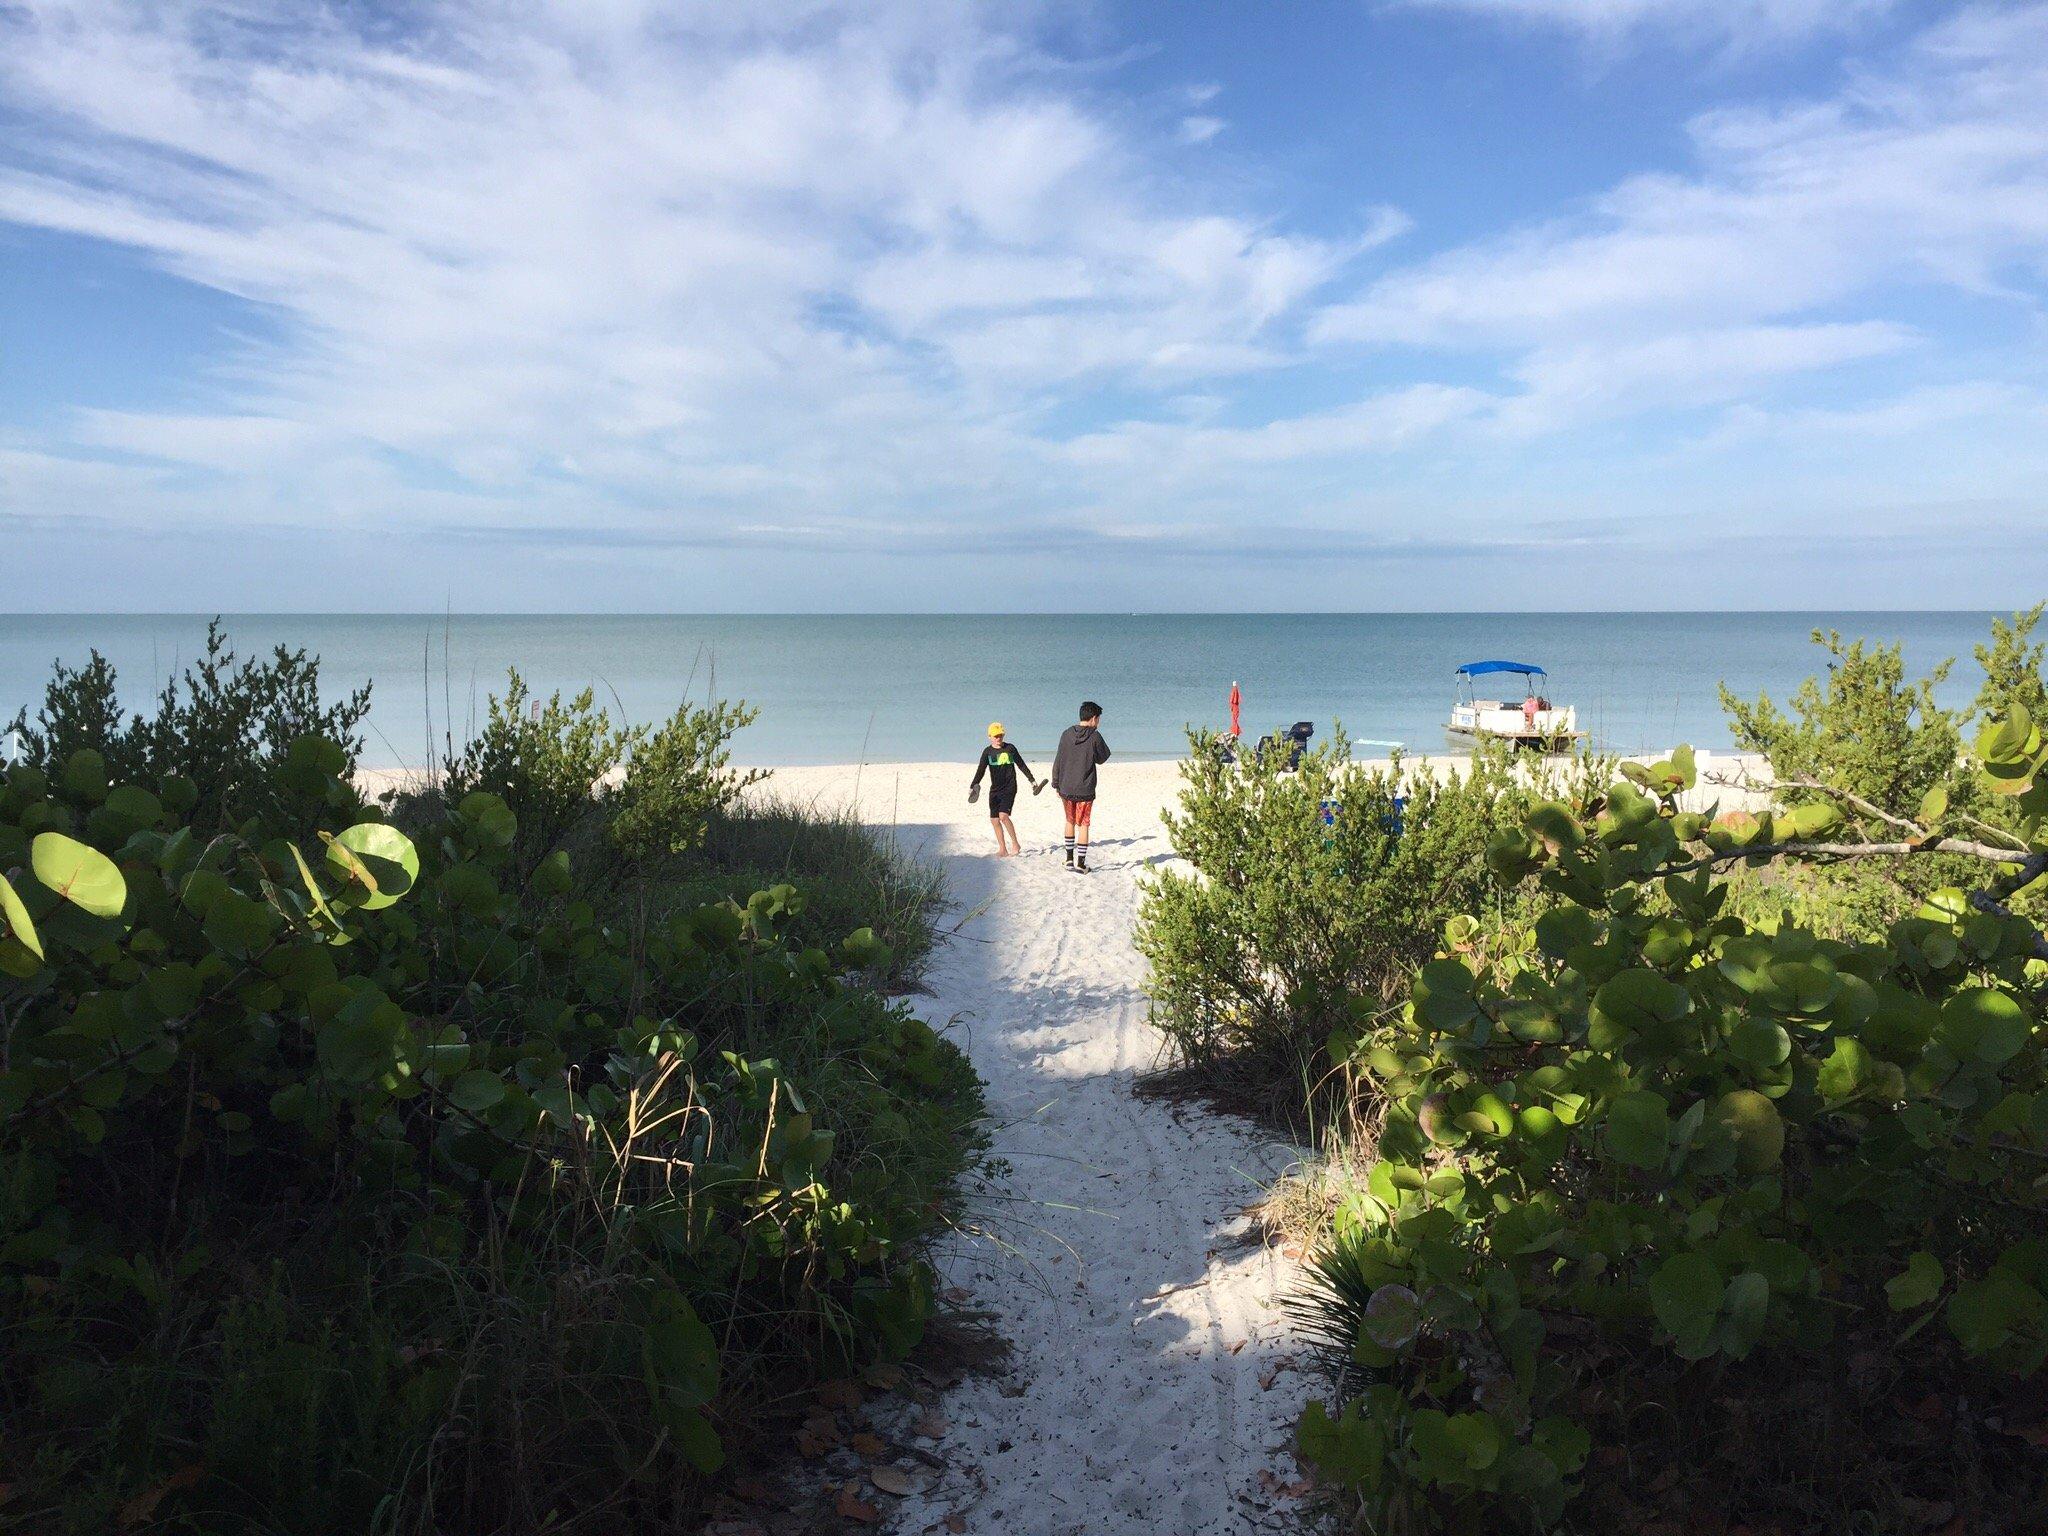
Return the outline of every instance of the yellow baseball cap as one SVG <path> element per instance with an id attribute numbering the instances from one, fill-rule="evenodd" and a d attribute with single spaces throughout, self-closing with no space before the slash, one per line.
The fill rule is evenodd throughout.
<path id="1" fill-rule="evenodd" d="M 1004 726 L 999 722 L 993 722 L 989 725 L 987 734 L 991 737 L 1001 736 L 1005 734 Z"/>

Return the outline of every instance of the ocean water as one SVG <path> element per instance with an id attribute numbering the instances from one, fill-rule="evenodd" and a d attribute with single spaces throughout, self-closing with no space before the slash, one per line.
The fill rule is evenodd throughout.
<path id="1" fill-rule="evenodd" d="M 538 693 L 593 687 L 603 705 L 638 722 L 666 716 L 682 698 L 741 697 L 761 707 L 761 719 L 740 736 L 735 755 L 753 765 L 973 759 L 991 719 L 1002 719 L 1026 754 L 1046 755 L 1084 696 L 1104 704 L 1104 734 L 1120 756 L 1178 756 L 1188 724 L 1225 727 L 1230 684 L 1241 685 L 1247 736 L 1309 719 L 1323 735 L 1339 720 L 1356 740 L 1432 753 L 1461 750 L 1443 730 L 1460 662 L 1499 657 L 1545 665 L 1553 702 L 1574 704 L 1597 745 L 1622 750 L 1730 744 L 1715 685 L 1782 698 L 1823 664 L 1813 629 L 1902 642 L 1911 668 L 1958 658 L 1943 699 L 1967 703 L 1978 683 L 1970 648 L 1988 634 L 1988 613 L 1878 613 L 810 616 L 248 615 L 225 620 L 232 644 L 245 654 L 284 644 L 318 653 L 330 689 L 374 682 L 366 766 L 420 766 L 450 735 L 459 744 L 514 665 Z M 21 615 L 0 617 L 0 723 L 39 701 L 54 659 L 76 666 L 96 647 L 116 666 L 125 703 L 137 707 L 203 647 L 204 616 Z"/>

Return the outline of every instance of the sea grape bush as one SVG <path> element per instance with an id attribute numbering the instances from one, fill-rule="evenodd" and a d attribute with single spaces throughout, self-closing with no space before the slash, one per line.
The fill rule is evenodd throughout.
<path id="1" fill-rule="evenodd" d="M 1320 1318 L 1349 1355 L 1356 1390 L 1335 1408 L 1312 1405 L 1301 1426 L 1301 1448 L 1384 1529 L 1462 1528 L 1476 1521 L 1548 1528 L 1560 1521 L 1593 1444 L 1581 1414 L 1591 1374 L 1671 1361 L 1679 1394 L 1736 1392 L 1743 1364 L 1821 1359 L 1850 1334 L 1884 1351 L 1948 1352 L 1980 1381 L 1979 1400 L 2040 1380 L 2048 1346 L 2048 1053 L 2042 1030 L 2046 943 L 2009 902 L 2048 869 L 2048 742 L 2025 706 L 2010 705 L 1976 739 L 1976 784 L 2019 835 L 1977 842 L 1978 822 L 1955 818 L 1938 783 L 1912 811 L 1906 857 L 1943 851 L 1977 859 L 1983 887 L 1941 889 L 1873 938 L 1820 939 L 1792 918 L 1749 921 L 1731 914 L 1723 867 L 1786 858 L 1862 857 L 1824 798 L 1759 816 L 1681 811 L 1695 769 L 1687 749 L 1596 792 L 1538 805 L 1487 850 L 1504 887 L 1537 886 L 1550 904 L 1532 923 L 1487 926 L 1460 916 L 1391 1015 L 1368 999 L 1330 1038 L 1331 1053 L 1387 1097 L 1386 1121 L 1368 1188 L 1352 1194 L 1317 1260 Z"/>
<path id="2" fill-rule="evenodd" d="M 778 1354 L 829 1366 L 908 1350 L 931 1301 L 920 1249 L 977 1143 L 978 1088 L 961 1055 L 907 1010 L 841 978 L 884 959 L 866 930 L 831 949 L 793 947 L 780 932 L 804 898 L 786 885 L 637 928 L 602 920 L 561 849 L 520 873 L 517 819 L 497 795 L 476 791 L 410 832 L 362 813 L 336 744 L 308 736 L 287 747 L 283 772 L 299 802 L 327 807 L 336 830 L 194 833 L 189 780 L 113 785 L 96 751 L 74 750 L 55 775 L 18 765 L 0 790 L 0 1306 L 10 1323 L 0 1367 L 0 1481 L 38 1529 L 108 1530 L 121 1510 L 254 1509 L 263 1530 L 569 1528 L 607 1514 L 665 1529 L 730 1451 L 720 1431 L 730 1368 Z"/>

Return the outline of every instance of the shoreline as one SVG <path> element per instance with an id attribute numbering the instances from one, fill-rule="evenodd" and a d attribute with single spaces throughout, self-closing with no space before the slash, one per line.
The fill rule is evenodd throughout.
<path id="1" fill-rule="evenodd" d="M 834 809 L 851 809 L 870 825 L 903 829 L 972 828 L 987 821 L 985 808 L 967 803 L 966 790 L 973 768 L 972 760 L 737 766 L 766 776 L 747 793 L 755 800 L 786 798 Z M 1101 769 L 1098 825 L 1150 826 L 1175 806 L 1181 783 L 1181 758 L 1113 759 Z M 1688 810 L 1718 802 L 1724 810 L 1758 810 L 1770 805 L 1767 761 L 1756 755 L 1701 751 L 1697 753 L 1700 782 L 1680 800 Z M 1014 816 L 1022 834 L 1059 830 L 1058 800 L 1049 792 L 1035 797 L 1027 787 L 1021 791 Z M 412 769 L 360 768 L 354 782 L 370 798 L 421 783 L 427 776 Z M 1404 757 L 1405 772 L 1458 775 L 1471 760 L 1469 754 Z M 1543 756 L 1522 765 L 1532 774 L 1568 770 L 1575 759 Z M 1354 758 L 1354 769 L 1385 768 L 1390 757 Z M 1624 756 L 1621 761 L 1654 762 L 1661 753 Z M 1039 770 L 1049 769 L 1049 753 Z"/>

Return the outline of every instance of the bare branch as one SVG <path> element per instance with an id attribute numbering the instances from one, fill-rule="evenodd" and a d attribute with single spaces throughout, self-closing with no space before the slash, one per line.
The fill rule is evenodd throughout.
<path id="1" fill-rule="evenodd" d="M 1758 857 L 1798 857 L 1830 862 L 1876 857 L 1896 857 L 1944 853 L 1974 858 L 1991 863 L 2024 866 L 2041 855 L 1965 839 L 1943 838 L 1932 840 L 1838 843 L 1791 842 L 1761 845 L 1718 851 L 1683 862 L 1661 866 L 1640 878 L 1655 879 Z"/>
<path id="2" fill-rule="evenodd" d="M 1956 813 L 1959 820 L 1967 823 L 1984 833 L 2003 839 L 2022 850 L 2028 847 L 2024 839 L 2009 831 L 1992 825 L 1973 815 L 1966 813 Z"/>

